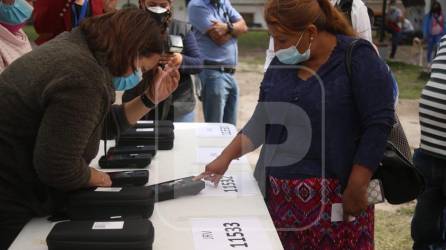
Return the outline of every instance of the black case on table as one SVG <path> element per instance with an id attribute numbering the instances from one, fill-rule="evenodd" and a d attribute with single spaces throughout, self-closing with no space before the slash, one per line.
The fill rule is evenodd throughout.
<path id="1" fill-rule="evenodd" d="M 149 179 L 149 171 L 147 170 L 131 170 L 133 171 L 128 171 L 108 172 L 112 182 L 112 187 L 136 186 L 142 186 L 146 185 Z"/>
<path id="2" fill-rule="evenodd" d="M 46 241 L 49 250 L 151 250 L 154 240 L 154 228 L 151 222 L 146 219 L 129 219 L 124 221 L 123 229 L 93 229 L 93 225 L 98 222 L 103 223 L 100 221 L 70 221 L 60 222 L 55 225 L 47 237 Z"/>
<path id="3" fill-rule="evenodd" d="M 147 189 L 153 190 L 155 197 L 155 201 L 158 202 L 175 199 L 180 197 L 196 195 L 202 191 L 205 187 L 205 181 L 200 180 L 193 181 L 194 177 L 188 177 L 179 179 L 165 182 L 153 185 L 148 186 Z"/>
<path id="4" fill-rule="evenodd" d="M 129 146 L 121 146 L 113 147 L 109 149 L 107 154 L 149 154 L 153 156 L 154 157 L 155 156 L 157 152 L 157 148 L 153 145 L 133 145 Z"/>
<path id="5" fill-rule="evenodd" d="M 102 156 L 99 161 L 99 166 L 104 169 L 126 169 L 145 168 L 149 166 L 153 157 L 151 154 L 130 154 L 108 153 L 107 156 Z"/>
<path id="6" fill-rule="evenodd" d="M 175 140 L 174 130 L 170 128 L 164 128 L 160 127 L 155 129 L 147 128 L 131 128 L 121 135 L 117 143 L 118 147 L 124 146 L 139 145 L 155 145 L 158 150 L 171 150 L 174 145 L 174 138 Z"/>
<path id="7" fill-rule="evenodd" d="M 152 215 L 154 208 L 154 192 L 146 187 L 124 187 L 120 188 L 94 188 L 73 192 L 68 195 L 66 210 L 68 218 L 72 220 L 90 220 L 107 219 L 119 217 L 126 218 L 148 218 Z"/>
<path id="8" fill-rule="evenodd" d="M 133 127 L 138 128 L 156 128 L 154 127 L 163 128 L 167 128 L 174 129 L 174 124 L 172 121 L 164 120 L 160 121 L 156 121 L 142 120 L 143 121 L 138 121 L 136 125 Z"/>

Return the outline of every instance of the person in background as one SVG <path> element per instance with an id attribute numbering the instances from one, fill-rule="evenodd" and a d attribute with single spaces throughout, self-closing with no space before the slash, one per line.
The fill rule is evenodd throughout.
<path id="1" fill-rule="evenodd" d="M 413 162 L 416 168 L 420 170 L 426 181 L 426 187 L 424 193 L 418 197 L 414 215 L 412 220 L 411 229 L 412 238 L 414 242 L 413 247 L 414 250 L 435 250 L 446 249 L 446 240 L 445 236 L 446 224 L 446 217 L 444 212 L 446 208 L 446 118 L 444 114 L 446 113 L 445 103 L 446 99 L 445 90 L 446 73 L 444 72 L 446 52 L 446 35 L 441 39 L 437 55 L 433 61 L 431 69 L 431 77 L 423 89 L 419 106 L 419 111 L 421 130 L 421 139 L 420 148 L 415 150 L 413 158 Z"/>
<path id="2" fill-rule="evenodd" d="M 115 11 L 117 2 L 117 0 L 39 0 L 34 2 L 34 8 L 33 21 L 35 29 L 39 36 L 35 42 L 38 46 L 52 39 L 64 31 L 70 31 L 74 28 L 80 25 L 80 24 L 85 18 L 93 16 L 101 15 L 108 12 Z"/>
<path id="3" fill-rule="evenodd" d="M 410 20 L 406 18 L 405 17 L 402 27 L 402 32 L 401 37 L 402 35 L 402 41 L 406 41 L 404 42 L 411 44 L 413 41 L 414 36 L 415 38 L 415 30 Z"/>
<path id="4" fill-rule="evenodd" d="M 397 5 L 397 1 L 395 0 L 391 0 L 389 5 L 389 9 L 386 15 L 387 24 L 387 29 L 392 35 L 391 43 L 392 41 L 390 57 L 393 60 L 395 56 L 397 51 L 398 46 L 401 41 L 402 36 L 402 28 L 404 20 L 405 19 L 402 11 Z"/>
<path id="5" fill-rule="evenodd" d="M 444 16 L 442 12 L 442 8 L 440 3 L 436 1 L 432 1 L 431 9 L 428 14 L 426 14 L 423 20 L 423 37 L 427 45 L 427 61 L 429 65 L 432 61 L 434 51 L 436 51 L 437 46 L 440 41 L 441 37 L 446 34 L 445 24 L 445 20 Z"/>
<path id="6" fill-rule="evenodd" d="M 385 64 L 368 41 L 358 40 L 352 52 L 351 61 L 352 74 L 348 74 L 345 63 L 347 51 L 356 37 L 346 18 L 326 0 L 269 0 L 265 7 L 265 18 L 274 41 L 276 55 L 265 75 L 260 87 L 259 101 L 253 115 L 242 130 L 217 158 L 206 166 L 205 172 L 198 177 L 217 184 L 233 160 L 263 145 L 255 171 L 255 176 L 264 194 L 269 211 L 285 249 L 355 249 L 374 250 L 374 206 L 367 203 L 367 190 L 371 177 L 382 159 L 390 131 L 394 123 L 394 102 L 391 76 Z M 350 216 L 356 216 L 353 221 L 345 220 Z"/>
<path id="7" fill-rule="evenodd" d="M 100 139 L 112 139 L 118 134 L 134 125 L 143 116 L 171 94 L 178 85 L 179 73 L 175 67 L 168 65 L 162 70 L 159 66 L 153 80 L 144 93 L 123 105 L 114 105 L 116 90 L 127 90 L 137 85 L 143 72 L 158 66 L 164 43 L 164 32 L 148 12 L 137 9 L 127 9 L 112 13 L 86 19 L 79 27 L 64 33 L 46 44 L 19 58 L 0 74 L 0 105 L 7 108 L 0 109 L 0 193 L 0 250 L 6 249 L 27 222 L 34 217 L 46 216 L 54 212 L 56 206 L 60 204 L 56 198 L 66 192 L 91 187 L 108 187 L 112 185 L 109 175 L 88 166 L 98 152 Z"/>
<path id="8" fill-rule="evenodd" d="M 200 78 L 202 86 L 202 91 L 201 95 L 203 104 L 204 117 L 206 122 L 221 122 L 230 123 L 235 125 L 237 120 L 237 110 L 239 95 L 239 89 L 236 81 L 234 77 L 235 70 L 238 60 L 238 55 L 237 38 L 248 30 L 247 26 L 241 15 L 233 8 L 229 0 L 191 0 L 188 5 L 188 12 L 189 20 L 193 27 L 193 31 L 198 43 L 204 62 L 204 68 L 200 74 Z"/>
<path id="9" fill-rule="evenodd" d="M 164 53 L 161 58 L 160 63 L 162 65 L 172 64 L 180 67 L 180 72 L 181 76 L 179 85 L 176 91 L 164 101 L 158 105 L 156 109 L 147 114 L 143 119 L 152 120 L 170 120 L 176 122 L 193 122 L 195 118 L 195 114 L 194 110 L 196 105 L 194 90 L 192 79 L 192 74 L 197 74 L 201 72 L 202 61 L 198 46 L 195 38 L 191 31 L 190 25 L 184 22 L 178 20 L 172 19 L 172 4 L 171 0 L 140 0 L 140 8 L 148 11 L 163 25 L 167 25 L 168 29 L 168 34 L 182 37 L 184 47 L 182 53 Z M 136 88 L 126 91 L 123 96 L 123 102 L 126 102 L 141 94 L 147 87 L 153 75 L 150 71 L 144 78 L 145 78 Z"/>
<path id="10" fill-rule="evenodd" d="M 348 17 L 355 32 L 358 37 L 366 40 L 373 44 L 371 23 L 370 18 L 367 7 L 362 0 L 330 0 L 330 3 L 338 8 L 342 12 L 346 11 L 345 16 Z M 265 73 L 275 56 L 274 51 L 274 40 L 271 36 L 270 40 L 269 47 L 266 52 L 266 59 L 264 67 Z M 341 5 L 342 7 L 346 6 L 347 8 L 346 10 L 342 10 Z"/>
<path id="11" fill-rule="evenodd" d="M 15 60 L 25 54 L 31 51 L 31 46 L 27 36 L 22 29 L 26 22 L 31 16 L 33 9 L 31 5 L 24 0 L 0 0 L 0 73 L 10 64 Z"/>

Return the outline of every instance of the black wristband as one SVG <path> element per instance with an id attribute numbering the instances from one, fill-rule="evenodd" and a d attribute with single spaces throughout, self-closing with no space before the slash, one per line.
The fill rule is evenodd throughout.
<path id="1" fill-rule="evenodd" d="M 148 109 L 152 109 L 157 106 L 156 105 L 156 104 L 153 103 L 146 95 L 147 94 L 142 94 L 140 97 L 141 100 L 145 107 L 150 108 Z"/>
<path id="2" fill-rule="evenodd" d="M 231 36 L 234 30 L 234 27 L 232 23 L 228 22 L 227 25 L 228 30 L 228 34 L 231 34 Z"/>

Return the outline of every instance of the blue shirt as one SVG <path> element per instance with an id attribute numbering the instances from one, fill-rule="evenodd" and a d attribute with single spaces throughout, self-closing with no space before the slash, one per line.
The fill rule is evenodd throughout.
<path id="1" fill-rule="evenodd" d="M 283 144 L 289 135 L 297 133 L 289 129 L 303 130 L 300 135 L 293 138 L 293 147 L 278 145 L 269 158 L 264 156 L 269 152 L 263 148 L 260 158 L 266 169 L 266 174 L 280 178 L 290 179 L 308 177 L 322 177 L 322 166 L 325 165 L 325 177 L 338 179 L 345 185 L 350 175 L 353 164 L 363 165 L 374 171 L 382 159 L 389 133 L 394 122 L 394 104 L 392 80 L 387 67 L 378 56 L 373 47 L 365 40 L 359 41 L 352 54 L 352 71 L 351 82 L 346 70 L 345 55 L 352 38 L 338 35 L 336 46 L 326 63 L 321 66 L 317 72 L 318 77 L 314 76 L 304 81 L 298 77 L 296 68 L 276 68 L 283 65 L 275 58 L 267 71 L 261 84 L 259 102 L 253 115 L 241 132 L 250 138 L 256 147 L 265 144 Z M 307 115 L 297 117 L 295 113 L 290 112 L 291 108 L 274 109 L 266 107 L 272 103 L 279 103 L 291 105 L 302 110 Z M 290 164 L 278 167 L 277 162 L 286 159 L 292 159 L 294 155 L 295 161 Z M 291 121 L 286 125 L 287 129 L 276 124 L 283 124 L 284 120 Z M 305 119 L 308 119 L 310 130 L 306 129 Z M 321 84 L 325 93 L 323 96 Z"/>
<path id="2" fill-rule="evenodd" d="M 241 15 L 233 8 L 229 0 L 220 0 L 221 4 L 219 10 L 208 0 L 191 0 L 188 6 L 189 21 L 193 27 L 193 32 L 200 48 L 203 59 L 219 63 L 222 65 L 235 66 L 237 63 L 238 54 L 237 39 L 233 38 L 221 46 L 216 44 L 206 33 L 213 25 L 212 21 L 217 21 L 225 23 L 229 22 L 233 23 L 242 19 Z"/>

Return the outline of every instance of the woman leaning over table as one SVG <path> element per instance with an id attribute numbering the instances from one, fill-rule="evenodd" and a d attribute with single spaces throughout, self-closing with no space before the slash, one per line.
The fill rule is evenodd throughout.
<path id="1" fill-rule="evenodd" d="M 352 76 L 347 75 L 346 52 L 355 38 L 351 27 L 346 19 L 326 0 L 268 0 L 265 9 L 265 15 L 270 33 L 274 39 L 276 56 L 261 82 L 259 102 L 253 115 L 244 128 L 219 157 L 206 166 L 206 170 L 200 177 L 217 183 L 228 168 L 231 161 L 263 145 L 255 175 L 259 184 L 264 192 L 268 208 L 285 249 L 374 249 L 374 207 L 367 204 L 367 186 L 382 157 L 390 130 L 394 122 L 394 109 L 391 79 L 386 66 L 380 59 L 371 44 L 364 40 L 359 40 L 352 52 Z M 341 208 L 340 221 L 335 214 Z M 354 221 L 346 220 L 350 216 L 356 216 Z M 291 143 L 286 141 L 292 137 Z"/>
<path id="2" fill-rule="evenodd" d="M 54 197 L 55 193 L 88 187 L 111 186 L 111 180 L 107 174 L 89 167 L 89 163 L 97 153 L 101 137 L 109 138 L 128 128 L 173 92 L 178 85 L 179 71 L 167 65 L 163 71 L 158 67 L 156 76 L 145 92 L 124 105 L 114 105 L 115 89 L 129 89 L 137 85 L 141 79 L 142 71 L 150 70 L 158 65 L 164 42 L 163 30 L 147 11 L 130 9 L 87 19 L 76 29 L 69 33 L 64 33 L 53 40 L 17 60 L 0 74 L 0 105 L 4 107 L 0 112 L 0 249 L 6 249 L 23 227 L 32 217 L 49 215 L 56 204 Z"/>

